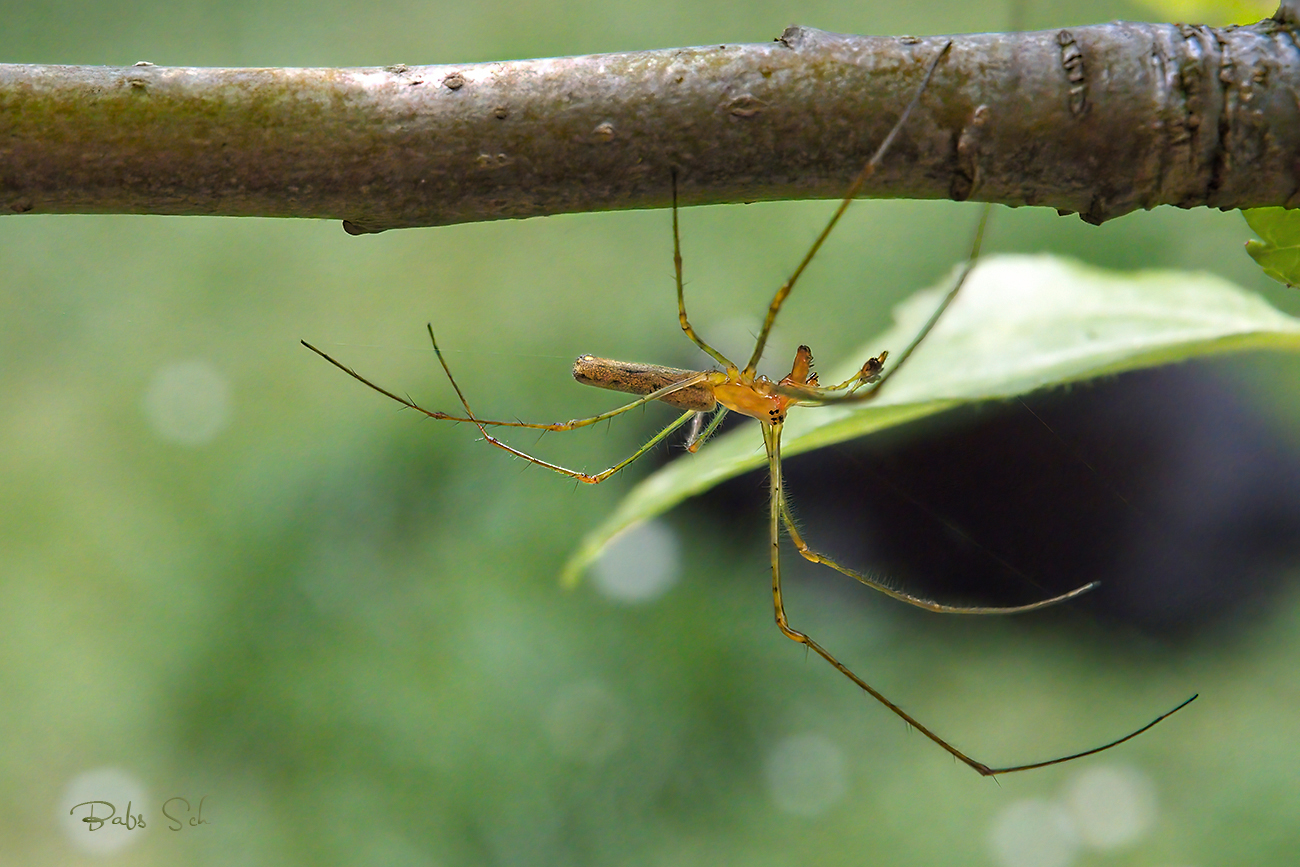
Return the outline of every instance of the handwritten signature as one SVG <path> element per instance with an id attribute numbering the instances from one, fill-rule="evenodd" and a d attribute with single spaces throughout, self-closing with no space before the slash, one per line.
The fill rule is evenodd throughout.
<path id="1" fill-rule="evenodd" d="M 87 815 L 81 818 L 91 832 L 99 830 L 106 824 L 121 826 L 129 831 L 146 828 L 147 824 L 143 812 L 132 814 L 133 804 L 129 800 L 123 815 L 118 815 L 115 805 L 106 801 L 96 800 L 79 803 L 70 810 L 69 815 L 74 815 L 78 809 L 87 808 Z M 168 831 L 181 831 L 187 824 L 192 827 L 211 823 L 202 814 L 206 794 L 199 799 L 197 809 L 193 809 L 190 801 L 183 797 L 171 797 L 162 804 L 161 811 L 168 823 Z M 107 815 L 96 816 L 97 806 L 101 814 L 107 811 Z"/>

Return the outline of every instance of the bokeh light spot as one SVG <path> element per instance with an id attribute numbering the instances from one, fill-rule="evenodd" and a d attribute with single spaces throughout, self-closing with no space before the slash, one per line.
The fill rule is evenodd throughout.
<path id="1" fill-rule="evenodd" d="M 1149 777 L 1132 766 L 1095 766 L 1078 774 L 1069 785 L 1065 794 L 1065 802 L 1083 843 L 1092 848 L 1107 850 L 1135 843 L 1149 831 L 1155 819 L 1157 803 L 1155 788 Z"/>
<path id="2" fill-rule="evenodd" d="M 766 777 L 770 795 L 777 806 L 785 812 L 808 817 L 819 815 L 841 800 L 848 792 L 848 779 L 844 754 L 838 746 L 820 734 L 809 733 L 789 736 L 777 743 L 766 760 Z"/>
<path id="3" fill-rule="evenodd" d="M 196 359 L 171 363 L 158 369 L 146 391 L 143 400 L 144 414 L 156 434 L 166 441 L 191 447 L 204 445 L 215 439 L 229 424 L 231 416 L 230 388 L 227 378 L 207 361 Z"/>
<path id="4" fill-rule="evenodd" d="M 1079 842 L 1069 814 L 1058 804 L 1041 799 L 1023 799 L 1005 807 L 994 821 L 989 841 L 995 863 L 1003 867 L 1066 867 L 1074 861 Z"/>
<path id="5" fill-rule="evenodd" d="M 608 599 L 627 604 L 645 603 L 658 598 L 667 592 L 678 580 L 680 573 L 680 546 L 675 532 L 661 520 L 652 520 L 629 528 L 612 540 L 595 563 L 592 570 L 593 581 L 597 590 Z"/>
<path id="6" fill-rule="evenodd" d="M 58 822 L 68 840 L 81 852 L 93 855 L 110 855 L 134 843 L 152 830 L 157 813 L 148 802 L 145 787 L 136 776 L 120 768 L 101 767 L 78 774 L 69 781 L 57 806 Z M 143 816 L 146 824 L 144 828 L 111 823 L 115 820 L 126 821 L 129 806 L 132 826 L 136 816 Z M 111 819 L 102 824 L 84 821 L 92 816 Z M 103 804 L 78 806 L 93 801 L 109 802 L 113 809 Z"/>

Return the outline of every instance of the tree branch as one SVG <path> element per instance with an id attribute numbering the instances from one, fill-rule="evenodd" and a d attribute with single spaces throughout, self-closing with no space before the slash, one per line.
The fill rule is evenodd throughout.
<path id="1" fill-rule="evenodd" d="M 473 65 L 344 69 L 230 69 L 0 65 L 0 212 L 200 214 L 344 219 L 352 233 L 567 212 L 667 206 L 672 168 L 677 168 L 683 204 L 839 197 L 898 115 L 945 38 L 843 36 L 793 27 L 772 44 L 718 46 Z M 958 36 L 907 127 L 865 193 L 874 197 L 945 198 L 1055 207 L 1096 223 L 1157 204 L 1229 208 L 1300 204 L 1300 51 L 1289 23 L 1275 18 L 1241 29 L 1121 23 L 1039 32 Z"/>

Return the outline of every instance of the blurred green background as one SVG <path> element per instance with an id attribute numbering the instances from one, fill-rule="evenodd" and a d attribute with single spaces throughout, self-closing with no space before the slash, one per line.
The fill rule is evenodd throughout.
<path id="1" fill-rule="evenodd" d="M 717 521 L 705 503 L 677 510 L 624 559 L 657 573 L 639 584 L 614 559 L 574 593 L 555 580 L 564 558 L 647 466 L 592 490 L 525 466 L 478 442 L 475 430 L 422 421 L 332 369 L 297 344 L 304 337 L 384 384 L 437 409 L 453 405 L 422 331 L 431 319 L 474 406 L 484 413 L 552 421 L 610 408 L 611 396 L 572 384 L 567 368 L 580 351 L 685 366 L 700 363 L 675 324 L 668 212 L 572 216 L 349 237 L 334 223 L 234 219 L 21 216 L 0 220 L 0 426 L 0 697 L 0 864 L 858 864 L 1136 865 L 1291 864 L 1300 846 L 1297 722 L 1300 595 L 1284 575 L 1252 607 L 1176 638 L 1077 608 L 1043 617 L 956 623 L 850 589 L 837 596 L 792 581 L 791 616 L 877 686 L 974 756 L 992 764 L 1034 760 L 1104 742 L 1199 690 L 1202 700 L 1149 734 L 1103 757 L 990 782 L 959 766 L 775 631 L 762 522 Z M 270 66 L 464 62 L 772 39 L 792 22 L 843 32 L 932 34 L 1007 28 L 1011 7 L 962 3 L 692 3 L 188 2 L 120 4 L 65 1 L 3 4 L 0 61 L 42 63 Z M 977 206 L 883 201 L 855 206 L 784 313 L 768 355 L 782 361 L 805 340 L 829 366 L 887 325 L 891 305 L 941 276 L 964 255 Z M 829 214 L 827 202 L 690 209 L 681 215 L 693 321 L 705 336 L 738 353 L 767 300 Z M 1262 276 L 1240 247 L 1249 232 L 1238 214 L 1163 209 L 1092 227 L 1046 210 L 998 211 L 989 249 L 1063 252 L 1103 266 L 1210 269 L 1297 312 L 1300 299 Z M 1300 435 L 1300 364 L 1264 355 L 1207 365 L 1284 442 Z M 592 431 L 513 442 L 560 462 L 596 469 L 627 453 L 673 414 L 656 408 Z M 1129 2 L 1026 3 L 1022 29 L 1165 16 Z M 130 800 L 148 827 L 88 832 L 74 803 Z M 171 796 L 204 801 L 204 824 L 172 832 L 159 810 Z M 763 479 L 746 480 L 761 515 Z"/>

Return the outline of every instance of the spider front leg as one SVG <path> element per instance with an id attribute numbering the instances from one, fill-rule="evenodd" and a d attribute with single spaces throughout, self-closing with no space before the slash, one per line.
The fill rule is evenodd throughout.
<path id="1" fill-rule="evenodd" d="M 888 350 L 869 360 L 851 377 L 842 383 L 825 389 L 811 399 L 822 405 L 851 402 L 861 402 L 875 398 L 888 380 L 898 373 L 920 345 L 929 335 L 964 287 L 978 259 L 991 207 L 987 204 L 982 212 L 970 255 L 954 283 L 926 322 L 911 341 L 898 356 L 893 366 L 885 370 L 884 364 L 889 355 Z M 798 393 L 782 391 L 799 397 Z"/>

